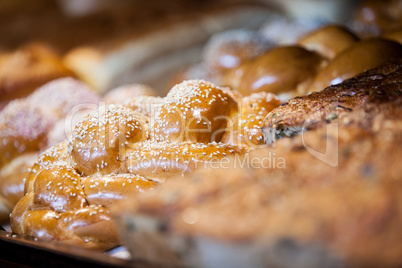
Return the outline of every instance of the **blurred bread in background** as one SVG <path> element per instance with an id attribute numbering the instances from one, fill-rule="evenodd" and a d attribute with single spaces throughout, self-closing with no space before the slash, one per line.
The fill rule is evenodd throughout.
<path id="1" fill-rule="evenodd" d="M 7 52 L 0 52 L 0 111 L 10 101 L 16 98 L 24 97 L 30 94 L 38 87 L 49 81 L 62 77 L 74 76 L 72 72 L 65 67 L 60 56 L 53 51 L 49 46 L 41 43 L 30 43 L 14 50 Z"/>

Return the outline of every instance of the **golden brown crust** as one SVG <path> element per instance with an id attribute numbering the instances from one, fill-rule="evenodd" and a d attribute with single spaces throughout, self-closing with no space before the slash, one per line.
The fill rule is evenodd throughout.
<path id="1" fill-rule="evenodd" d="M 0 150 L 2 153 L 0 156 L 0 167 L 10 161 L 14 158 L 24 153 L 36 152 L 47 148 L 47 143 L 48 135 L 57 122 L 63 120 L 73 107 L 82 103 L 98 103 L 100 99 L 98 95 L 79 81 L 69 78 L 64 78 L 50 82 L 36 90 L 33 94 L 26 98 L 15 100 L 8 104 L 0 113 Z"/>
<path id="2" fill-rule="evenodd" d="M 340 83 L 346 79 L 353 77 L 364 71 L 371 69 L 388 61 L 393 58 L 400 57 L 402 56 L 402 45 L 392 41 L 376 38 L 363 40 L 352 45 L 341 53 L 316 75 L 313 83 L 309 89 L 311 91 L 319 91 L 331 85 Z"/>
<path id="3" fill-rule="evenodd" d="M 274 94 L 265 92 L 260 92 L 258 93 L 254 93 L 239 100 L 239 111 L 238 117 L 228 127 L 222 138 L 222 142 L 225 143 L 241 145 L 253 147 L 264 144 L 264 139 L 261 127 L 266 115 L 273 109 L 280 105 L 280 101 Z"/>
<path id="4" fill-rule="evenodd" d="M 306 36 L 302 38 L 298 41 L 298 45 L 310 50 L 314 51 L 329 59 L 332 59 L 351 45 L 358 41 L 358 37 L 354 34 L 344 27 L 335 25 L 330 25 L 321 28 L 315 31 L 310 33 Z"/>
<path id="5" fill-rule="evenodd" d="M 400 84 L 402 81 L 401 71 L 402 63 L 402 58 L 398 59 L 368 71 L 337 85 L 329 87 L 319 92 L 315 92 L 309 95 L 301 97 L 297 97 L 285 103 L 268 114 L 265 120 L 263 130 L 266 143 L 271 143 L 278 138 L 285 136 L 293 136 L 303 131 L 317 128 L 341 118 L 348 114 L 352 111 L 361 107 L 365 102 L 372 102 L 381 99 L 391 99 L 397 97 L 401 94 Z"/>
<path id="6" fill-rule="evenodd" d="M 229 155 L 246 153 L 248 149 L 238 146 L 219 143 L 179 143 L 159 142 L 148 140 L 149 136 L 148 124 L 154 120 L 134 111 L 130 107 L 119 105 L 100 106 L 96 111 L 83 117 L 75 127 L 70 140 L 61 143 L 43 152 L 31 168 L 25 184 L 26 195 L 15 207 L 11 216 L 11 226 L 14 232 L 48 239 L 52 239 L 90 247 L 101 247 L 117 243 L 116 230 L 110 219 L 107 208 L 117 201 L 142 192 L 152 190 L 171 176 L 184 173 L 220 160 Z M 220 115 L 231 115 L 237 111 L 237 103 L 225 88 L 226 92 L 205 81 L 190 81 L 191 87 L 178 87 L 167 99 L 158 98 L 164 104 L 171 104 L 179 100 L 186 109 L 198 109 L 202 115 L 212 119 Z M 211 103 L 207 105 L 199 100 L 201 95 L 208 96 Z M 227 126 L 223 124 L 218 130 L 223 129 Z M 188 106 L 192 101 L 195 106 Z M 181 93 L 178 89 L 187 90 Z"/>
<path id="7" fill-rule="evenodd" d="M 207 166 L 211 163 L 216 163 L 221 159 L 234 154 L 243 154 L 249 150 L 244 147 L 214 142 L 209 144 L 197 143 L 177 143 L 173 144 L 165 142 L 147 142 L 137 144 L 127 156 L 126 172 L 139 175 L 158 182 L 164 182 L 172 176 L 187 173 L 197 168 Z"/>
<path id="8" fill-rule="evenodd" d="M 88 176 L 82 178 L 82 183 L 88 204 L 107 206 L 109 206 L 120 200 L 144 191 L 151 190 L 155 187 L 157 187 L 157 183 L 155 181 L 149 180 L 141 176 L 130 174 L 112 174 L 103 176 L 97 175 Z"/>
<path id="9" fill-rule="evenodd" d="M 21 199 L 24 194 L 24 185 L 23 181 L 26 180 L 29 174 L 28 170 L 33 164 L 38 157 L 38 155 L 35 151 L 34 153 L 26 153 L 14 159 L 0 170 L 0 182 L 1 196 L 5 198 L 10 205 L 13 206 Z M 7 220 L 9 217 L 7 214 Z"/>
<path id="10" fill-rule="evenodd" d="M 86 116 L 77 124 L 72 134 L 72 138 L 68 149 L 71 153 L 74 167 L 81 173 L 87 176 L 97 173 L 100 174 L 107 174 L 117 172 L 120 168 L 127 149 L 135 143 L 148 140 L 148 126 L 146 117 L 122 106 L 107 105 L 99 108 L 97 111 Z"/>
<path id="11" fill-rule="evenodd" d="M 155 140 L 159 142 L 164 141 L 175 143 L 186 141 L 197 143 L 202 143 L 219 142 L 224 132 L 229 120 L 236 115 L 238 106 L 237 102 L 229 95 L 213 84 L 202 80 L 189 80 L 181 83 L 172 88 L 161 107 L 160 111 L 155 116 L 155 123 L 153 127 L 153 133 Z"/>
<path id="12" fill-rule="evenodd" d="M 35 204 L 33 200 L 33 193 L 29 193 L 28 195 L 24 196 L 14 209 L 12 213 L 11 224 L 12 231 L 34 237 L 39 237 L 46 239 L 58 240 L 63 242 L 76 244 L 89 247 L 109 246 L 118 243 L 115 228 L 110 219 L 108 210 L 101 206 L 90 206 L 70 211 L 60 213 L 44 208 L 31 209 Z"/>
<path id="13" fill-rule="evenodd" d="M 39 150 L 42 144 L 44 144 L 46 140 L 46 135 L 55 121 L 55 118 L 45 116 L 41 110 L 29 103 L 27 103 L 23 100 L 16 100 L 11 103 L 3 110 L 0 113 L 0 151 L 2 152 L 0 155 L 0 167 L 3 166 L 14 158 L 23 153 L 35 152 Z"/>
<path id="14" fill-rule="evenodd" d="M 24 188 L 25 194 L 33 191 L 33 184 L 38 174 L 43 170 L 53 165 L 62 166 L 69 166 L 71 161 L 71 157 L 67 153 L 67 146 L 68 142 L 65 141 L 53 147 L 51 147 L 42 153 L 28 170 L 29 174 L 25 182 Z"/>
<path id="15" fill-rule="evenodd" d="M 86 202 L 80 175 L 75 170 L 70 167 L 62 166 L 50 166 L 50 167 L 39 172 L 33 184 L 33 209 L 38 208 L 49 208 L 56 212 L 64 212 L 79 209 L 85 206 Z"/>
<path id="16" fill-rule="evenodd" d="M 33 192 L 29 192 L 31 193 L 28 193 L 20 199 L 20 200 L 14 207 L 12 213 L 12 217 L 10 217 L 10 225 L 13 231 L 14 232 L 23 234 L 24 233 L 23 222 L 23 218 L 26 212 L 31 210 L 32 209 L 33 197 Z"/>
<path id="17" fill-rule="evenodd" d="M 91 89 L 85 84 L 82 82 L 72 78 L 60 78 L 62 79 L 57 79 L 50 82 L 37 89 L 34 93 L 25 99 L 26 102 L 30 102 L 35 106 L 40 108 L 44 113 L 53 116 L 55 116 L 59 119 L 64 119 L 65 116 L 72 112 L 73 109 L 78 107 L 81 110 L 93 108 L 94 104 L 98 105 L 101 100 L 100 95 Z"/>
<path id="18" fill-rule="evenodd" d="M 263 55 L 252 61 L 246 62 L 238 67 L 228 72 L 223 79 L 222 84 L 230 87 L 239 91 L 245 95 L 263 91 L 270 92 L 275 94 L 299 90 L 303 91 L 309 82 L 322 67 L 325 62 L 323 58 L 315 52 L 311 52 L 301 47 L 295 46 L 286 46 L 272 49 L 267 52 Z"/>
<path id="19" fill-rule="evenodd" d="M 215 73 L 221 74 L 240 65 L 244 61 L 253 59 L 261 55 L 274 45 L 257 32 L 244 30 L 231 30 L 212 36 L 208 42 L 204 47 L 202 56 L 207 69 Z"/>
<path id="20" fill-rule="evenodd" d="M 124 103 L 124 106 L 128 107 L 134 111 L 142 114 L 149 117 L 153 117 L 160 108 L 161 106 L 164 102 L 164 98 L 152 96 L 141 96 L 129 100 Z"/>

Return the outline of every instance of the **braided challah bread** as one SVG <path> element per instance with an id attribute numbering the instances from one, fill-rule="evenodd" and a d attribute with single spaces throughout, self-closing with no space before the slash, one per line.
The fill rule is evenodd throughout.
<path id="1" fill-rule="evenodd" d="M 94 247 L 107 247 L 117 243 L 117 236 L 109 215 L 108 207 L 117 201 L 135 195 L 140 192 L 151 190 L 171 177 L 189 172 L 199 167 L 206 167 L 210 163 L 235 154 L 245 154 L 249 147 L 221 143 L 221 138 L 226 130 L 228 119 L 237 116 L 239 105 L 226 88 L 222 89 L 206 81 L 190 80 L 175 86 L 165 98 L 147 97 L 156 99 L 156 103 L 161 108 L 150 114 L 144 107 L 142 114 L 131 109 L 134 100 L 128 101 L 126 105 L 114 105 L 100 106 L 97 110 L 83 117 L 73 130 L 71 138 L 43 152 L 31 168 L 25 184 L 25 195 L 15 207 L 11 215 L 11 227 L 14 232 L 47 239 L 51 239 Z"/>
<path id="2" fill-rule="evenodd" d="M 231 144 L 241 144 L 253 147 L 264 144 L 264 137 L 261 129 L 265 116 L 272 110 L 281 104 L 280 100 L 272 93 L 262 92 L 254 93 L 240 99 L 240 112 L 235 120 L 227 129 L 222 138 L 223 142 Z"/>
<path id="3" fill-rule="evenodd" d="M 183 141 L 207 143 L 210 142 L 219 142 L 224 132 L 229 120 L 235 116 L 237 112 L 238 106 L 237 102 L 228 94 L 223 91 L 218 87 L 208 82 L 197 80 L 189 80 L 177 85 L 173 87 L 166 97 L 164 102 L 159 111 L 155 117 L 155 125 L 153 129 L 155 133 L 155 137 L 156 141 L 178 142 Z"/>
<path id="4" fill-rule="evenodd" d="M 57 142 L 66 138 L 65 122 L 65 118 L 73 107 L 83 103 L 95 105 L 100 101 L 100 96 L 82 83 L 70 78 L 62 78 L 49 83 L 39 88 L 32 94 L 25 98 L 15 100 L 9 103 L 0 113 L 0 194 L 5 202 L 3 206 L 7 208 L 0 212 L 0 221 L 6 221 L 13 207 L 23 195 L 23 180 L 27 175 L 27 168 L 32 166 L 39 152 L 54 144 L 53 142 Z M 82 109 L 79 114 L 74 114 L 74 117 L 79 117 L 88 112 L 88 109 Z M 58 131 L 55 131 L 56 126 L 63 126 L 57 127 Z"/>

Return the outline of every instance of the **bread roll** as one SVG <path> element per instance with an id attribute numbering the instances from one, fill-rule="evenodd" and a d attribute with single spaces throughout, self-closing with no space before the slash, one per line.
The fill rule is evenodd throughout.
<path id="1" fill-rule="evenodd" d="M 319 91 L 331 85 L 337 84 L 364 71 L 375 67 L 386 62 L 390 59 L 400 57 L 402 54 L 402 46 L 395 42 L 387 40 L 385 39 L 371 39 L 363 40 L 351 46 L 340 54 L 315 76 L 313 83 L 309 89 L 311 91 Z"/>
<path id="2" fill-rule="evenodd" d="M 303 92 L 315 75 L 322 67 L 325 61 L 321 56 L 314 52 L 311 52 L 301 47 L 295 46 L 284 46 L 275 48 L 267 52 L 262 56 L 252 61 L 246 62 L 238 67 L 230 71 L 224 77 L 222 83 L 223 85 L 239 91 L 244 95 L 263 91 L 275 94 L 300 91 Z"/>
<path id="3" fill-rule="evenodd" d="M 203 52 L 203 60 L 207 68 L 213 71 L 221 74 L 240 65 L 244 61 L 253 59 L 261 55 L 273 46 L 272 42 L 265 38 L 259 33 L 255 31 L 237 30 L 231 30 L 212 36 L 208 42 L 204 47 Z"/>
<path id="4" fill-rule="evenodd" d="M 394 31 L 398 29 L 402 26 L 401 11 L 402 5 L 400 1 L 396 0 L 386 0 L 381 2 L 373 0 L 365 0 L 360 3 L 355 13 L 355 26 L 359 32 L 360 29 L 363 35 L 369 35 L 371 36 L 380 34 L 386 32 Z"/>
<path id="5" fill-rule="evenodd" d="M 168 94 L 160 110 L 155 117 L 155 123 L 153 128 L 155 140 L 159 142 L 164 141 L 175 143 L 179 143 L 185 141 L 196 143 L 200 143 L 219 142 L 230 120 L 236 115 L 238 106 L 236 101 L 229 95 L 213 84 L 202 80 L 189 80 L 175 86 Z"/>
<path id="6" fill-rule="evenodd" d="M 357 36 L 344 27 L 333 25 L 329 25 L 312 32 L 302 38 L 298 41 L 298 45 L 310 50 L 314 51 L 331 60 L 333 59 L 340 53 L 359 40 Z"/>
<path id="7" fill-rule="evenodd" d="M 108 105 L 108 106 L 99 107 L 97 111 L 83 118 L 75 127 L 68 149 L 71 154 L 75 169 L 86 176 L 94 174 L 104 174 L 117 173 L 121 168 L 121 162 L 125 157 L 127 148 L 138 142 L 144 141 L 148 139 L 148 126 L 146 122 L 146 118 L 141 115 L 121 106 Z"/>

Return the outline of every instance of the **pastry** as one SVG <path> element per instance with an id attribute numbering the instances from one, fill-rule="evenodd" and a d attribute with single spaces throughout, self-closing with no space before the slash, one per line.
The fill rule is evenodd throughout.
<path id="1" fill-rule="evenodd" d="M 172 89 L 167 97 L 163 99 L 161 109 L 150 117 L 130 109 L 128 105 L 112 104 L 98 107 L 95 111 L 83 117 L 73 130 L 71 138 L 43 152 L 29 170 L 24 189 L 26 194 L 13 209 L 10 222 L 13 232 L 46 239 L 56 240 L 88 247 L 101 248 L 110 247 L 118 243 L 116 231 L 110 218 L 108 207 L 120 200 L 139 193 L 152 190 L 176 175 L 182 175 L 207 166 L 231 155 L 245 153 L 250 150 L 242 146 L 221 143 L 220 139 L 226 127 L 225 121 L 214 124 L 213 119 L 217 117 L 229 117 L 237 111 L 237 102 L 227 93 L 211 83 L 205 81 L 193 80 L 183 82 Z M 166 115 L 170 115 L 173 110 L 182 111 L 183 124 L 199 120 L 198 115 L 212 130 L 208 132 L 198 131 L 197 126 L 202 126 L 202 131 L 206 126 L 195 124 L 188 139 L 177 139 L 175 130 L 176 126 Z M 201 98 L 208 100 L 209 106 L 202 102 Z"/>
<path id="2" fill-rule="evenodd" d="M 4 221 L 9 218 L 9 213 L 17 202 L 23 195 L 23 181 L 27 174 L 27 168 L 32 166 L 39 152 L 44 150 L 53 142 L 66 139 L 66 127 L 68 123 L 65 118 L 69 119 L 75 117 L 79 117 L 80 113 L 75 113 L 74 108 L 81 108 L 81 115 L 93 105 L 97 106 L 100 100 L 100 96 L 78 81 L 71 78 L 63 78 L 48 83 L 38 89 L 28 97 L 11 101 L 0 113 L 0 189 L 2 197 L 8 201 L 8 212 L 4 213 L 0 215 L 0 221 Z"/>

